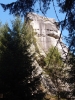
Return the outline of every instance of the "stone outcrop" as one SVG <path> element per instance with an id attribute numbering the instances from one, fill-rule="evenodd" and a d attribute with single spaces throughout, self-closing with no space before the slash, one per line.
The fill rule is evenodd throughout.
<path id="1" fill-rule="evenodd" d="M 34 32 L 36 32 L 35 38 L 36 38 L 38 49 L 39 47 L 40 53 L 40 54 L 45 55 L 45 54 L 51 46 L 56 46 L 56 44 L 59 51 L 60 52 L 62 57 L 64 58 L 64 57 L 67 53 L 67 47 L 63 44 L 62 39 L 60 36 L 61 32 L 60 34 L 59 26 L 58 22 L 54 21 L 56 20 L 52 18 L 47 18 L 36 14 L 34 13 L 28 13 L 26 19 L 31 21 L 30 24 L 33 28 Z M 58 41 L 59 39 L 59 43 Z"/>
<path id="2" fill-rule="evenodd" d="M 47 53 L 49 48 L 52 46 L 56 46 L 61 54 L 61 57 L 64 58 L 65 58 L 65 54 L 66 55 L 68 50 L 67 48 L 62 41 L 62 37 L 61 39 L 60 34 L 61 34 L 59 28 L 59 24 L 54 20 L 56 19 L 51 18 L 47 18 L 36 14 L 34 13 L 28 13 L 26 17 L 27 22 L 28 20 L 30 21 L 30 25 L 31 25 L 33 29 L 36 34 L 34 36 L 36 39 L 36 43 L 38 48 L 41 55 L 46 56 L 46 52 Z M 35 58 L 33 65 L 36 65 L 36 67 L 34 71 L 33 72 L 33 76 L 37 76 L 41 74 L 41 81 L 44 86 L 46 89 L 46 91 L 51 93 L 56 94 L 57 90 L 57 89 L 53 83 L 51 79 L 48 75 L 45 74 L 45 70 L 44 72 L 42 68 L 38 63 L 36 59 Z M 33 54 L 35 51 L 35 47 L 32 43 L 31 49 L 31 53 L 33 50 Z M 65 89 L 63 90 L 68 91 L 69 87 L 68 89 L 68 85 L 67 84 L 66 89 L 65 87 L 65 85 L 63 86 Z M 39 55 L 36 51 L 36 54 L 38 58 L 39 60 L 39 58 L 38 54 Z M 63 84 L 64 83 L 60 84 L 63 85 Z"/>

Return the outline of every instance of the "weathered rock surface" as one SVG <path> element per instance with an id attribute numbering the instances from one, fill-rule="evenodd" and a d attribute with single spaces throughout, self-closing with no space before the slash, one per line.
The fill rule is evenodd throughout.
<path id="1" fill-rule="evenodd" d="M 54 20 L 56 19 L 50 18 L 46 18 L 42 16 L 38 15 L 34 13 L 28 13 L 26 17 L 26 20 L 30 20 L 30 24 L 33 28 L 34 32 L 36 32 L 36 35 L 34 36 L 36 39 L 36 43 L 39 50 L 40 54 L 46 56 L 46 53 L 51 46 L 56 46 L 56 44 L 59 51 L 60 52 L 62 57 L 65 58 L 65 54 L 67 54 L 67 48 L 62 41 L 62 37 L 61 39 L 60 34 L 61 34 L 59 28 L 59 24 Z M 45 74 L 45 70 L 44 72 L 42 68 L 38 63 L 36 59 L 35 58 L 33 65 L 37 66 L 36 67 L 34 71 L 33 72 L 33 76 L 37 76 L 41 74 L 41 81 L 44 86 L 46 88 L 46 92 L 47 91 L 51 93 L 56 94 L 57 90 L 57 89 L 53 83 L 51 79 L 48 75 Z M 59 84 L 64 85 L 63 87 L 65 91 L 69 91 L 68 84 L 66 85 L 62 83 Z M 32 43 L 31 50 L 31 51 L 35 52 L 35 47 Z M 36 54 L 38 57 L 37 51 Z M 58 41 L 59 39 L 59 43 Z"/>
<path id="2" fill-rule="evenodd" d="M 61 35 L 59 28 L 59 24 L 54 20 L 56 19 L 51 18 L 47 18 L 36 14 L 34 13 L 28 13 L 27 15 L 27 19 L 31 21 L 30 24 L 30 26 L 31 24 L 34 30 L 35 33 L 36 31 L 36 33 L 35 37 L 37 41 L 37 45 L 40 51 L 40 54 L 45 55 L 45 54 L 51 46 L 56 46 L 57 45 L 58 50 L 59 48 L 59 52 L 60 52 L 62 57 L 64 58 L 64 57 L 67 53 L 67 47 L 63 44 L 62 39 L 60 36 L 60 33 Z M 60 38 L 60 40 L 58 39 Z M 59 43 L 58 41 L 59 40 Z"/>

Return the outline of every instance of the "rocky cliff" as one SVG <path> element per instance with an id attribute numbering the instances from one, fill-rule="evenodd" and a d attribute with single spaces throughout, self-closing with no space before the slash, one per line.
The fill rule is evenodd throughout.
<path id="1" fill-rule="evenodd" d="M 40 51 L 40 54 L 45 55 L 45 54 L 51 46 L 56 46 L 57 43 L 57 48 L 59 49 L 59 53 L 60 52 L 62 57 L 64 58 L 67 53 L 67 48 L 62 41 L 62 37 L 60 37 L 60 33 L 61 35 L 59 28 L 59 23 L 54 20 L 56 19 L 51 18 L 47 18 L 36 14 L 34 13 L 28 13 L 26 19 L 31 21 L 30 24 L 33 28 L 34 32 L 36 32 L 36 33 L 35 37 L 37 41 L 37 45 Z M 59 43 L 58 41 L 59 39 Z"/>
<path id="2" fill-rule="evenodd" d="M 59 23 L 54 20 L 56 19 L 51 18 L 47 18 L 36 14 L 34 13 L 28 13 L 26 17 L 26 21 L 29 21 L 29 24 L 32 26 L 33 30 L 36 34 L 34 36 L 36 40 L 36 44 L 39 50 L 40 55 L 46 56 L 46 54 L 48 51 L 48 49 L 52 46 L 56 46 L 57 44 L 57 47 L 60 53 L 61 53 L 61 57 L 64 58 L 65 58 L 66 53 L 67 55 L 67 50 L 68 50 L 64 43 L 62 41 L 62 37 L 60 37 L 60 33 L 61 35 L 59 28 Z M 31 48 L 31 52 L 32 50 L 34 54 L 34 51 L 36 55 L 38 59 L 39 60 L 37 61 L 35 58 L 33 65 L 37 66 L 36 67 L 36 68 L 33 72 L 33 76 L 37 76 L 41 74 L 41 83 L 43 84 L 44 88 L 44 90 L 48 92 L 49 93 L 57 94 L 55 93 L 57 93 L 57 89 L 53 83 L 51 79 L 45 72 L 42 67 L 43 66 L 40 66 L 39 62 L 37 62 L 39 61 L 40 57 L 38 53 L 38 52 L 35 51 L 35 48 L 34 44 L 32 44 Z M 69 91 L 69 86 L 66 82 L 66 85 L 61 82 L 60 84 L 63 85 L 63 89 L 66 91 Z"/>

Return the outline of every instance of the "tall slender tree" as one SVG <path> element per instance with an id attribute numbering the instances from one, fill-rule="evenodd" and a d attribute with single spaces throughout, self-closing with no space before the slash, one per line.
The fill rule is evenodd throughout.
<path id="1" fill-rule="evenodd" d="M 40 81 L 40 76 L 36 77 L 32 76 L 32 72 L 35 68 L 36 67 L 32 65 L 33 61 L 32 58 L 33 60 L 32 56 L 33 57 L 30 53 L 28 49 L 29 49 L 29 45 L 27 44 L 26 37 L 25 35 L 27 31 L 24 30 L 21 23 L 19 19 L 14 20 L 16 21 L 12 21 L 12 28 L 10 29 L 8 25 L 4 25 L 1 38 L 0 39 L 0 81 L 1 79 L 0 84 L 0 93 L 3 93 L 5 99 L 6 98 L 25 98 L 27 100 L 39 100 L 40 97 L 40 100 L 43 98 L 43 94 L 41 90 L 39 89 Z"/>
<path id="2" fill-rule="evenodd" d="M 58 48 L 51 47 L 49 50 L 45 59 L 46 64 L 47 68 L 46 67 L 47 72 L 49 75 L 56 88 L 57 89 L 56 94 L 58 98 L 58 100 L 60 100 L 60 98 L 65 98 L 66 91 L 62 89 L 62 85 L 60 84 L 64 84 L 65 80 L 64 82 L 65 78 L 64 80 L 65 76 L 64 78 L 65 74 L 64 70 L 63 72 L 64 67 L 64 63 L 63 62 L 60 54 L 58 50 Z M 67 95 L 66 94 L 66 96 L 67 96 Z"/>

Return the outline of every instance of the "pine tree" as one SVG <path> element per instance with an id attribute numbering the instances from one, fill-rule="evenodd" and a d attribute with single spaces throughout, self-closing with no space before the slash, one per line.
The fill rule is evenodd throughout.
<path id="1" fill-rule="evenodd" d="M 70 51 L 72 52 L 68 53 L 68 64 L 70 68 L 68 71 L 69 75 L 69 78 L 68 76 L 67 81 L 70 86 L 70 94 L 69 98 L 71 99 L 75 98 L 75 57 L 74 53 L 75 51 Z M 73 42 L 74 42 L 74 41 L 73 40 Z M 73 45 L 72 44 L 72 46 L 73 46 Z"/>
<path id="2" fill-rule="evenodd" d="M 58 98 L 58 100 L 60 100 L 61 96 L 63 99 L 65 95 L 65 91 L 64 90 L 64 95 L 63 93 L 62 95 L 63 91 L 61 88 L 62 88 L 61 85 L 62 82 L 64 82 L 63 78 L 64 80 L 64 71 L 63 73 L 64 66 L 61 56 L 57 48 L 53 47 L 51 47 L 48 52 L 45 59 L 46 65 L 46 67 L 47 65 L 46 70 L 50 77 L 52 81 L 57 89 L 57 94 L 56 94 Z M 61 83 L 60 83 L 60 82 L 61 82 Z"/>
<path id="3" fill-rule="evenodd" d="M 3 93 L 4 98 L 25 98 L 27 100 L 39 100 L 40 97 L 40 100 L 42 100 L 43 96 L 43 94 L 41 90 L 38 90 L 40 83 L 40 76 L 36 77 L 33 78 L 32 73 L 32 72 L 35 68 L 36 67 L 32 65 L 33 61 L 33 55 L 31 55 L 28 49 L 29 49 L 29 45 L 27 43 L 25 34 L 27 34 L 25 30 L 23 33 L 23 27 L 19 19 L 14 20 L 16 21 L 12 21 L 12 28 L 10 29 L 8 25 L 4 25 L 1 38 L 0 39 L 0 81 L 1 79 L 0 84 L 0 92 Z M 35 92 L 36 91 L 38 92 Z"/>

